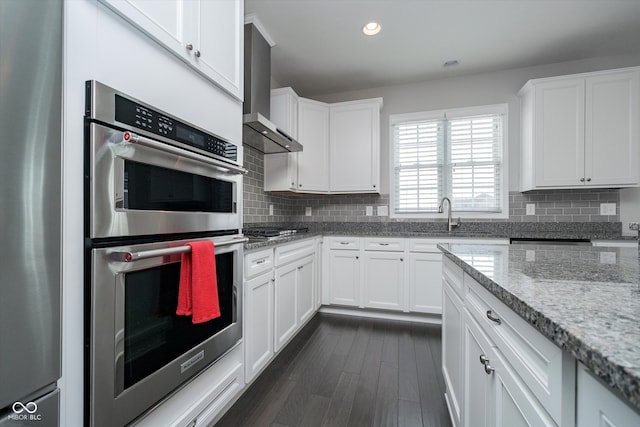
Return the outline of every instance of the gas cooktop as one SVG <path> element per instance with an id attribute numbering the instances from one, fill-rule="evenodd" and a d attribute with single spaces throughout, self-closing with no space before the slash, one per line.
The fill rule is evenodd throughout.
<path id="1" fill-rule="evenodd" d="M 252 239 L 266 239 L 266 240 L 279 238 L 288 236 L 293 235 L 299 233 L 304 233 L 308 232 L 308 227 L 293 228 L 277 227 L 257 227 L 243 230 L 244 235 Z"/>

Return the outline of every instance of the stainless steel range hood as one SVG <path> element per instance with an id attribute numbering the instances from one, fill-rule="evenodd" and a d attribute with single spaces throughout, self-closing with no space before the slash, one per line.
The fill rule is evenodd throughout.
<path id="1" fill-rule="evenodd" d="M 245 96 L 243 110 L 243 142 L 248 145 L 266 154 L 302 151 L 302 145 L 275 126 L 269 119 L 270 115 L 271 57 L 271 47 L 253 24 L 245 24 L 244 61 L 245 66 L 244 73 L 244 92 Z"/>

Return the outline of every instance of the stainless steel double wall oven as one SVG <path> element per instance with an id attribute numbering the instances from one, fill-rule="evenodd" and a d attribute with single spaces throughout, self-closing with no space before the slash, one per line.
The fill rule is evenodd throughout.
<path id="1" fill-rule="evenodd" d="M 131 422 L 178 389 L 237 344 L 242 336 L 242 267 L 244 238 L 240 235 L 242 203 L 242 148 L 207 131 L 95 81 L 86 82 L 85 141 L 85 220 L 87 284 L 86 288 L 87 412 L 88 424 L 95 426 L 124 425 Z M 187 242 L 211 240 L 215 245 L 218 292 L 221 314 L 219 318 L 200 324 L 191 324 L 191 318 L 176 315 L 181 254 L 190 250 Z"/>

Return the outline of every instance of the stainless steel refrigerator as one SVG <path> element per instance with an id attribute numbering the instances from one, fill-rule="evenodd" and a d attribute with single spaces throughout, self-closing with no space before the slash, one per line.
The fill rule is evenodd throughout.
<path id="1" fill-rule="evenodd" d="M 62 77 L 63 0 L 0 0 L 0 267 L 0 426 L 59 426 L 59 393 L 57 385 L 61 370 L 60 302 L 61 298 L 61 207 Z"/>

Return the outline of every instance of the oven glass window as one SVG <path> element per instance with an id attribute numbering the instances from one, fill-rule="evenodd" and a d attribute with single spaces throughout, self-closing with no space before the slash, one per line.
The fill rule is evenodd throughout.
<path id="1" fill-rule="evenodd" d="M 227 181 L 126 160 L 125 164 L 124 191 L 124 208 L 131 210 L 155 210 L 187 212 L 233 213 L 233 184 Z"/>
<path id="2" fill-rule="evenodd" d="M 216 267 L 221 317 L 201 324 L 193 324 L 190 316 L 176 316 L 180 263 L 172 263 L 153 268 L 125 274 L 125 306 L 124 389 L 128 388 L 164 366 L 173 360 L 233 323 L 235 319 L 234 309 L 233 278 L 234 252 L 216 255 Z"/>

